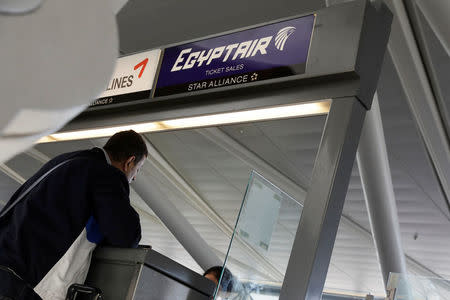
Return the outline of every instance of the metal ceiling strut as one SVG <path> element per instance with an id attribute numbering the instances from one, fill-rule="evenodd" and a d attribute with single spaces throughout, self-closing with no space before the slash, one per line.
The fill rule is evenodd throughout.
<path id="1" fill-rule="evenodd" d="M 143 176 L 138 176 L 132 185 L 136 192 L 155 213 L 180 243 L 200 266 L 205 271 L 211 267 L 216 266 L 221 266 L 222 262 L 203 239 L 195 229 L 186 219 L 167 196 L 155 185 L 150 184 Z"/>
<path id="2" fill-rule="evenodd" d="M 197 210 L 205 215 L 220 230 L 224 233 L 227 238 L 231 238 L 234 229 L 212 208 L 208 204 L 190 185 L 166 160 L 146 137 L 145 137 L 149 154 L 148 162 L 154 170 L 155 170 L 168 180 L 181 194 L 185 196 L 184 200 L 191 205 Z M 237 241 L 241 249 L 256 260 L 260 266 L 271 279 L 281 281 L 284 275 L 260 254 L 247 244 L 241 241 Z M 189 252 L 190 250 L 186 248 L 182 241 L 178 239 L 178 236 L 183 234 L 183 231 L 186 230 L 184 226 L 174 226 L 170 227 L 166 222 L 171 222 L 171 216 L 167 216 L 167 221 L 159 215 L 158 211 L 154 210 L 156 214 L 169 229 L 191 255 L 195 260 L 195 255 Z M 146 199 L 147 195 L 143 193 L 139 194 L 138 190 L 134 189 L 149 206 L 153 210 L 153 204 Z M 169 199 L 167 199 L 167 206 L 173 206 Z M 186 218 L 179 214 L 177 218 Z M 199 246 L 204 245 L 200 241 L 197 245 Z M 193 248 L 192 251 L 198 251 Z M 166 208 L 158 209 L 164 209 L 163 214 Z M 150 186 L 147 182 L 147 186 Z"/>
<path id="3" fill-rule="evenodd" d="M 372 232 L 381 268 L 384 286 L 387 287 L 390 272 L 402 273 L 406 273 L 406 265 L 401 240 L 397 209 L 385 141 L 377 94 L 375 94 L 371 109 L 366 115 L 357 153 L 357 160 Z"/>
<path id="4" fill-rule="evenodd" d="M 414 35 L 403 1 L 390 0 L 386 0 L 386 3 L 395 15 L 394 21 L 392 27 L 391 37 L 388 44 L 388 53 L 391 57 L 398 74 L 400 81 L 405 93 L 409 106 L 427 150 L 440 183 L 447 200 L 450 199 L 450 143 L 439 110 L 421 55 L 417 44 Z M 445 209 L 448 217 L 448 206 Z"/>

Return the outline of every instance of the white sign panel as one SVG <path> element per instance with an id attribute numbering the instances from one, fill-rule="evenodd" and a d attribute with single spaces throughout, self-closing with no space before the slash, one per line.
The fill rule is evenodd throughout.
<path id="1" fill-rule="evenodd" d="M 148 98 L 151 92 L 161 52 L 160 48 L 119 58 L 116 64 L 115 70 L 111 79 L 105 91 L 90 106 L 94 106 L 125 102 Z"/>
<path id="2" fill-rule="evenodd" d="M 264 253 L 268 252 L 273 232 L 276 225 L 283 197 L 282 192 L 274 189 L 270 184 L 263 181 L 254 175 L 253 179 L 248 188 L 244 202 L 238 225 L 239 235 L 257 250 Z"/>

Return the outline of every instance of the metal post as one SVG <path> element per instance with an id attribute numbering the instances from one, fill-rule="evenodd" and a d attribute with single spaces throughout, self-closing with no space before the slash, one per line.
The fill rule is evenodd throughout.
<path id="1" fill-rule="evenodd" d="M 390 170 L 377 94 L 375 94 L 371 110 L 367 114 L 364 124 L 357 153 L 357 160 L 361 179 L 373 237 L 377 250 L 385 287 L 387 287 L 389 272 L 406 273 L 406 264 L 401 242 L 400 231 L 395 198 Z"/>
<path id="2" fill-rule="evenodd" d="M 138 176 L 132 185 L 137 194 L 143 199 L 161 220 L 164 224 L 204 271 L 213 266 L 221 266 L 223 263 L 211 249 L 194 228 L 179 211 L 171 201 L 160 190 L 158 186 L 150 184 L 145 180 L 144 176 Z"/>
<path id="3" fill-rule="evenodd" d="M 297 231 L 280 296 L 281 300 L 317 300 L 321 299 L 324 284 L 339 223 L 353 165 L 366 110 L 355 97 L 338 99 L 333 101 L 325 126 L 315 163 L 310 185 L 299 225 Z"/>

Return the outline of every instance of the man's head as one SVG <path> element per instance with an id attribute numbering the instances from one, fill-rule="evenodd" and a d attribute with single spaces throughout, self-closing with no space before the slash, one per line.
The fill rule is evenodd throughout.
<path id="1" fill-rule="evenodd" d="M 210 268 L 205 272 L 203 276 L 214 282 L 217 285 L 220 279 L 223 270 L 223 275 L 222 280 L 220 285 L 220 289 L 225 292 L 230 292 L 233 290 L 234 280 L 232 273 L 226 268 L 225 269 L 221 266 L 215 266 Z"/>
<path id="2" fill-rule="evenodd" d="M 129 182 L 135 179 L 136 175 L 144 163 L 146 158 L 148 155 L 148 151 L 144 140 L 141 135 L 132 130 L 127 131 L 122 131 L 115 134 L 109 139 L 103 148 L 108 154 L 111 160 L 111 164 L 121 170 L 126 176 Z"/>

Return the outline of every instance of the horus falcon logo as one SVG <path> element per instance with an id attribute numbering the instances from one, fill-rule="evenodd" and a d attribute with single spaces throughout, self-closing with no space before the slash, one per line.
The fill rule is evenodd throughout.
<path id="1" fill-rule="evenodd" d="M 283 29 L 279 30 L 275 38 L 275 45 L 278 50 L 282 51 L 284 50 L 284 46 L 286 42 L 289 37 L 296 29 L 295 27 L 289 26 L 290 27 L 281 28 Z"/>

